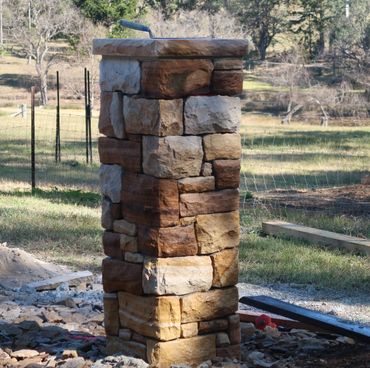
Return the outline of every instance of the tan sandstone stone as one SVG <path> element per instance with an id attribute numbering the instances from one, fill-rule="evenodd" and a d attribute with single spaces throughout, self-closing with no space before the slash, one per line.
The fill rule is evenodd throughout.
<path id="1" fill-rule="evenodd" d="M 113 230 L 116 232 L 124 234 L 131 236 L 136 236 L 137 234 L 137 229 L 136 224 L 132 223 L 131 223 L 123 219 L 118 220 L 114 221 L 113 226 Z"/>
<path id="2" fill-rule="evenodd" d="M 145 259 L 143 270 L 143 276 L 142 280 L 144 293 L 148 294 L 163 295 L 175 294 L 176 295 L 182 295 L 199 291 L 206 291 L 210 289 L 212 285 L 213 271 L 210 257 L 202 256 L 193 256 L 189 257 L 157 258 L 149 258 Z"/>
<path id="3" fill-rule="evenodd" d="M 99 174 L 100 190 L 102 194 L 110 199 L 112 203 L 119 203 L 121 198 L 122 178 L 122 168 L 118 165 L 101 165 L 99 170 Z"/>
<path id="4" fill-rule="evenodd" d="M 170 100 L 144 99 L 125 96 L 124 101 L 124 115 L 126 131 L 132 134 L 142 134 L 160 136 L 174 136 L 183 134 L 183 103 L 182 99 Z"/>
<path id="5" fill-rule="evenodd" d="M 196 177 L 180 179 L 178 182 L 179 190 L 180 193 L 193 192 L 200 192 L 211 191 L 215 189 L 215 178 L 212 176 L 199 176 L 201 177 Z"/>
<path id="6" fill-rule="evenodd" d="M 104 324 L 105 330 L 107 335 L 111 335 L 114 336 L 118 335 L 120 326 L 119 325 L 119 310 L 118 299 L 117 294 L 111 293 L 105 293 L 103 298 L 104 312 Z"/>
<path id="7" fill-rule="evenodd" d="M 143 169 L 144 173 L 160 178 L 178 179 L 190 176 L 199 176 L 203 157 L 202 141 L 201 137 L 191 136 L 173 136 L 160 138 L 153 136 L 143 136 Z"/>
<path id="8" fill-rule="evenodd" d="M 230 345 L 230 340 L 228 334 L 224 332 L 221 332 L 216 334 L 216 346 L 219 347 L 226 347 Z"/>
<path id="9" fill-rule="evenodd" d="M 152 367 L 168 368 L 174 364 L 199 364 L 207 360 L 215 358 L 216 354 L 215 337 L 214 335 L 208 335 L 206 336 L 197 336 L 189 338 L 165 342 L 157 342 L 152 340 L 148 340 L 147 345 L 147 358 Z"/>
<path id="10" fill-rule="evenodd" d="M 107 355 L 119 354 L 123 354 L 123 355 L 141 359 L 146 359 L 146 345 L 135 341 L 126 341 L 119 337 L 111 336 L 107 336 L 107 346 L 106 351 Z"/>
<path id="11" fill-rule="evenodd" d="M 181 318 L 182 323 L 186 323 L 198 321 L 216 319 L 214 318 L 223 317 L 234 313 L 238 308 L 238 290 L 235 286 L 230 288 L 220 289 L 216 289 L 205 292 L 199 292 L 186 295 L 181 298 L 182 313 Z"/>
<path id="12" fill-rule="evenodd" d="M 239 217 L 239 211 L 232 211 L 234 212 L 221 213 L 217 213 L 197 216 L 197 221 L 195 226 L 200 254 L 207 254 L 217 252 L 223 249 L 235 247 L 239 245 L 240 230 Z"/>
<path id="13" fill-rule="evenodd" d="M 180 224 L 181 226 L 185 226 L 193 224 L 196 222 L 196 217 L 194 216 L 189 216 L 191 217 L 186 217 L 180 218 Z"/>
<path id="14" fill-rule="evenodd" d="M 204 176 L 211 176 L 212 174 L 212 169 L 213 171 L 212 164 L 213 163 L 208 162 L 204 162 L 202 165 L 201 171 L 201 175 Z"/>
<path id="15" fill-rule="evenodd" d="M 241 333 L 240 320 L 240 316 L 239 314 L 235 314 L 228 317 L 229 324 L 228 331 L 229 338 L 232 345 L 236 344 L 240 344 L 241 340 Z"/>
<path id="16" fill-rule="evenodd" d="M 234 133 L 232 134 L 213 134 L 204 136 L 203 139 L 205 158 L 207 161 L 218 159 L 240 159 L 241 155 L 241 139 L 239 134 Z"/>
<path id="17" fill-rule="evenodd" d="M 229 286 L 236 285 L 238 281 L 238 275 L 239 271 L 238 266 L 238 260 L 239 252 L 238 248 L 234 248 L 230 249 L 226 249 L 220 252 L 215 253 L 211 255 L 212 262 L 213 266 L 213 278 L 212 287 L 225 287 Z"/>
<path id="18" fill-rule="evenodd" d="M 213 168 L 216 179 L 216 183 L 217 189 L 238 188 L 240 183 L 240 160 L 215 160 L 213 163 Z"/>
<path id="19" fill-rule="evenodd" d="M 137 237 L 133 237 L 125 234 L 120 234 L 120 247 L 122 251 L 127 252 L 131 252 L 135 253 L 139 251 L 138 250 Z"/>
<path id="20" fill-rule="evenodd" d="M 182 324 L 181 327 L 181 337 L 183 338 L 187 338 L 195 336 L 198 334 L 198 323 L 196 322 L 192 322 L 194 323 L 190 323 Z"/>
<path id="21" fill-rule="evenodd" d="M 181 317 L 180 302 L 178 297 L 170 296 L 163 297 L 153 296 L 138 296 L 127 293 L 119 293 L 119 312 L 121 325 L 143 335 L 165 341 L 179 338 L 181 334 Z"/>

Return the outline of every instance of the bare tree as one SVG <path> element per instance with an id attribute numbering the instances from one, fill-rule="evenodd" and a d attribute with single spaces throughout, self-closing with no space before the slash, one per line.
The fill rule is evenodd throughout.
<path id="1" fill-rule="evenodd" d="M 40 84 L 41 102 L 42 106 L 48 104 L 48 90 L 47 79 L 51 66 L 57 62 L 61 55 L 51 48 L 51 43 L 55 38 L 73 34 L 78 32 L 80 19 L 79 13 L 69 0 L 14 0 L 16 4 L 12 4 L 12 11 L 11 26 L 12 36 L 14 40 L 26 56 L 34 60 L 37 74 Z"/>

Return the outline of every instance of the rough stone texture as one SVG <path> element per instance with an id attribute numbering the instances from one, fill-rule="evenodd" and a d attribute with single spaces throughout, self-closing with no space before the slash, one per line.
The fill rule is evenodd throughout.
<path id="1" fill-rule="evenodd" d="M 127 329 L 120 329 L 118 335 L 118 336 L 124 340 L 129 341 L 131 339 L 132 335 L 132 334 L 131 330 Z M 117 313 L 118 315 L 118 310 Z"/>
<path id="2" fill-rule="evenodd" d="M 231 345 L 227 347 L 221 347 L 216 349 L 216 353 L 217 357 L 228 358 L 232 359 L 236 359 L 240 360 L 240 354 L 241 356 L 240 349 L 240 344 L 235 344 L 237 345 Z"/>
<path id="3" fill-rule="evenodd" d="M 238 309 L 238 291 L 236 287 L 229 287 L 231 288 L 220 289 L 216 289 L 205 292 L 201 292 L 189 294 L 182 297 L 181 302 L 182 311 L 181 318 L 182 323 L 186 323 L 205 320 L 210 320 L 232 314 Z"/>
<path id="4" fill-rule="evenodd" d="M 205 334 L 222 331 L 227 331 L 228 329 L 228 320 L 226 319 L 214 319 L 216 320 L 204 321 L 200 321 L 198 325 L 199 330 L 199 334 Z"/>
<path id="5" fill-rule="evenodd" d="M 141 145 L 135 142 L 124 140 L 119 140 L 112 138 L 104 137 L 100 137 L 98 141 L 98 146 L 100 159 L 101 163 L 106 164 L 115 164 L 119 165 L 125 169 L 130 171 L 137 172 L 141 171 Z"/>
<path id="6" fill-rule="evenodd" d="M 181 337 L 183 338 L 187 338 L 192 337 L 198 335 L 198 324 L 197 322 L 193 322 L 193 323 L 182 324 L 181 327 Z"/>
<path id="7" fill-rule="evenodd" d="M 108 230 L 112 230 L 113 226 L 114 220 L 119 219 L 121 215 L 121 208 L 119 203 L 112 203 L 110 199 L 106 197 L 104 197 L 102 203 L 101 221 L 101 225 L 104 229 Z"/>
<path id="8" fill-rule="evenodd" d="M 140 252 L 146 255 L 160 257 L 170 257 L 189 256 L 196 255 L 198 248 L 193 223 L 187 225 L 165 228 L 152 228 L 144 226 L 139 226 L 138 237 L 138 245 Z"/>
<path id="9" fill-rule="evenodd" d="M 110 107 L 110 120 L 113 128 L 114 134 L 115 137 L 121 139 L 125 138 L 126 136 L 124 125 L 123 114 L 123 94 L 120 92 L 113 92 L 112 95 L 112 99 Z"/>
<path id="10" fill-rule="evenodd" d="M 236 189 L 228 189 L 215 192 L 193 193 L 185 193 L 180 195 L 180 213 L 181 217 L 193 216 L 201 214 L 217 213 L 222 212 L 227 212 L 237 210 L 239 207 L 239 191 Z"/>
<path id="11" fill-rule="evenodd" d="M 228 330 L 228 334 L 230 341 L 232 345 L 236 344 L 240 344 L 241 340 L 241 335 L 240 318 L 239 314 L 235 314 L 228 317 L 229 325 Z"/>
<path id="12" fill-rule="evenodd" d="M 98 127 L 100 133 L 105 135 L 109 137 L 115 137 L 115 136 L 111 120 L 110 109 L 112 101 L 112 96 L 113 92 L 101 92 L 100 101 L 100 111 Z"/>
<path id="13" fill-rule="evenodd" d="M 205 154 L 205 159 L 208 161 L 219 159 L 240 159 L 241 155 L 241 139 L 239 134 L 234 133 L 232 134 L 217 134 L 207 135 L 203 137 L 204 150 Z"/>
<path id="14" fill-rule="evenodd" d="M 182 99 L 170 100 L 143 99 L 125 96 L 124 99 L 124 116 L 126 131 L 131 134 L 144 134 L 158 136 L 174 136 L 183 134 L 183 103 Z"/>
<path id="15" fill-rule="evenodd" d="M 181 193 L 194 192 L 198 193 L 200 192 L 211 191 L 215 189 L 215 178 L 212 176 L 203 176 L 199 177 L 185 178 L 178 181 L 179 191 Z"/>
<path id="16" fill-rule="evenodd" d="M 161 178 L 170 178 L 177 179 L 192 176 L 198 176 L 200 172 L 203 157 L 202 138 L 193 136 L 173 136 L 161 138 L 152 136 L 143 136 L 143 169 L 144 173 Z"/>
<path id="17" fill-rule="evenodd" d="M 242 70 L 243 68 L 243 60 L 239 58 L 238 59 L 222 58 L 220 59 L 215 59 L 214 62 L 214 69 L 217 70 Z"/>
<path id="18" fill-rule="evenodd" d="M 241 164 L 240 160 L 215 160 L 213 163 L 213 169 L 216 179 L 216 183 L 217 189 L 238 188 L 240 183 L 240 170 Z"/>
<path id="19" fill-rule="evenodd" d="M 200 254 L 207 254 L 217 252 L 223 249 L 235 247 L 239 245 L 240 230 L 239 219 L 239 211 L 232 211 L 234 212 L 221 213 L 217 213 L 206 215 L 201 215 L 197 216 L 197 221 L 195 227 L 199 248 Z"/>
<path id="20" fill-rule="evenodd" d="M 211 256 L 213 267 L 213 278 L 212 287 L 224 287 L 231 286 L 237 284 L 238 280 L 238 275 L 239 271 L 238 266 L 238 260 L 239 252 L 238 248 L 234 248 L 230 249 L 226 249 L 220 252 L 212 254 Z"/>
<path id="21" fill-rule="evenodd" d="M 122 259 L 122 252 L 120 248 L 120 235 L 116 233 L 113 232 L 105 231 L 102 238 L 104 253 L 109 257 L 120 259 Z"/>
<path id="22" fill-rule="evenodd" d="M 216 334 L 216 346 L 219 347 L 226 347 L 230 345 L 230 340 L 228 334 L 224 332 L 221 332 Z"/>
<path id="23" fill-rule="evenodd" d="M 119 331 L 119 315 L 118 310 L 119 310 L 117 294 L 109 294 L 105 293 L 103 298 L 104 312 L 104 324 L 105 330 L 107 335 L 118 335 Z"/>
<path id="24" fill-rule="evenodd" d="M 120 91 L 126 94 L 137 94 L 140 90 L 140 83 L 141 75 L 139 62 L 135 60 L 127 60 L 115 57 L 103 57 L 100 63 L 100 85 L 101 91 L 107 91 L 109 92 Z"/>
<path id="25" fill-rule="evenodd" d="M 186 217 L 180 218 L 180 225 L 183 226 L 191 225 L 195 223 L 196 221 L 196 217 L 194 216 L 189 216 L 191 217 Z"/>
<path id="26" fill-rule="evenodd" d="M 138 252 L 138 250 L 137 237 L 130 236 L 125 234 L 120 234 L 120 247 L 122 251 L 127 252 Z"/>
<path id="27" fill-rule="evenodd" d="M 215 358 L 216 354 L 215 343 L 215 335 L 208 335 L 206 336 L 197 336 L 185 339 L 181 339 L 165 342 L 157 342 L 152 340 L 148 340 L 147 345 L 147 357 L 148 361 L 152 366 L 164 368 L 168 368 L 173 364 L 177 363 L 188 364 L 199 364 L 207 360 Z"/>
<path id="28" fill-rule="evenodd" d="M 102 271 L 103 285 L 104 291 L 109 293 L 113 292 L 122 291 L 127 291 L 134 294 L 142 294 L 142 265 L 113 259 L 109 258 L 105 258 L 102 263 Z"/>
<path id="29" fill-rule="evenodd" d="M 144 263 L 142 280 L 144 293 L 148 294 L 163 295 L 175 294 L 176 295 L 182 295 L 199 291 L 206 291 L 211 288 L 213 275 L 212 263 L 209 257 L 192 256 L 192 257 L 157 258 L 147 258 Z"/>
<path id="30" fill-rule="evenodd" d="M 243 84 L 244 74 L 242 70 L 236 71 L 238 70 L 217 70 L 213 72 L 212 79 L 212 92 L 222 95 L 228 95 L 233 96 L 242 94 L 243 89 Z"/>
<path id="31" fill-rule="evenodd" d="M 118 354 L 122 354 L 128 356 L 142 359 L 146 359 L 146 345 L 138 342 L 132 341 L 128 341 L 124 340 L 120 337 L 111 336 L 107 336 L 107 344 L 106 351 L 108 355 Z"/>
<path id="32" fill-rule="evenodd" d="M 137 234 L 137 228 L 136 224 L 132 223 L 129 222 L 123 219 L 118 220 L 114 221 L 113 226 L 113 230 L 116 232 L 124 234 L 131 236 L 136 236 Z"/>
<path id="33" fill-rule="evenodd" d="M 238 131 L 241 117 L 240 103 L 240 99 L 236 97 L 218 96 L 199 96 L 195 97 L 190 97 L 186 100 L 184 114 L 185 133 L 195 135 L 213 133 L 232 133 Z"/>
<path id="34" fill-rule="evenodd" d="M 119 293 L 119 312 L 121 325 L 145 336 L 152 337 L 163 341 L 179 338 L 181 334 L 181 317 L 180 302 L 178 297 L 171 296 L 161 297 L 154 296 L 148 297 L 138 296 L 127 293 Z"/>
<path id="35" fill-rule="evenodd" d="M 213 163 L 208 162 L 204 162 L 202 165 L 201 171 L 201 175 L 204 176 L 211 176 L 212 174 L 212 169 L 213 171 L 212 164 Z"/>
<path id="36" fill-rule="evenodd" d="M 174 180 L 154 178 L 150 176 L 138 174 L 137 175 L 128 173 L 124 175 L 123 181 L 122 202 L 122 215 L 127 221 L 139 224 L 162 227 L 177 225 L 179 221 L 179 198 L 177 182 Z"/>
<path id="37" fill-rule="evenodd" d="M 122 168 L 118 165 L 101 165 L 99 172 L 100 190 L 102 194 L 106 196 L 110 199 L 112 203 L 119 203 L 121 198 L 122 178 L 121 180 L 122 174 Z"/>
<path id="38" fill-rule="evenodd" d="M 190 60 L 183 59 L 179 60 L 161 60 L 142 62 L 142 68 L 141 91 L 145 96 L 157 98 L 179 98 L 190 95 L 195 95 L 208 93 L 210 88 L 211 76 L 213 68 L 213 64 L 210 60 L 196 59 Z"/>
<path id="39" fill-rule="evenodd" d="M 135 263 L 141 264 L 144 262 L 144 258 L 142 254 L 140 253 L 127 252 L 129 251 L 125 252 L 124 257 L 125 261 Z"/>
<path id="40" fill-rule="evenodd" d="M 93 39 L 93 53 L 99 55 L 104 55 L 132 57 L 143 59 L 151 57 L 210 57 L 227 58 L 225 57 L 241 58 L 247 53 L 248 41 L 244 40 L 216 39 L 125 39 Z"/>

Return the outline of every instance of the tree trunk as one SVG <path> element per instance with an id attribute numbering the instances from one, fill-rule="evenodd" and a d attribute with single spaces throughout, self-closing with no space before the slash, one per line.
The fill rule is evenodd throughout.
<path id="1" fill-rule="evenodd" d="M 41 104 L 42 106 L 46 106 L 48 103 L 48 93 L 47 78 L 47 74 L 43 73 L 41 73 L 40 78 L 40 88 L 41 100 Z"/>
<path id="2" fill-rule="evenodd" d="M 281 124 L 286 125 L 290 124 L 291 120 L 291 119 L 295 113 L 299 111 L 299 110 L 304 106 L 300 104 L 296 105 L 292 110 L 291 107 L 291 103 L 289 103 L 288 110 L 286 114 L 282 120 L 281 119 Z"/>

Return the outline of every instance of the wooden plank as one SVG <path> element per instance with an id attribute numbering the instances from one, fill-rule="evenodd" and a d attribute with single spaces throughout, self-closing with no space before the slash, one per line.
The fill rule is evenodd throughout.
<path id="1" fill-rule="evenodd" d="M 370 328 L 354 323 L 340 319 L 336 317 L 287 303 L 277 299 L 261 295 L 263 296 L 243 297 L 240 300 L 241 303 L 274 313 L 321 328 L 334 333 L 350 337 L 370 343 Z"/>
<path id="2" fill-rule="evenodd" d="M 323 245 L 332 248 L 346 249 L 347 250 L 356 253 L 360 253 L 366 255 L 370 255 L 370 240 L 366 239 L 363 239 L 346 235 L 299 225 L 294 224 L 282 221 L 268 221 L 262 223 L 262 229 L 265 234 L 277 236 L 287 236 L 299 239 L 303 239 L 312 243 Z"/>

